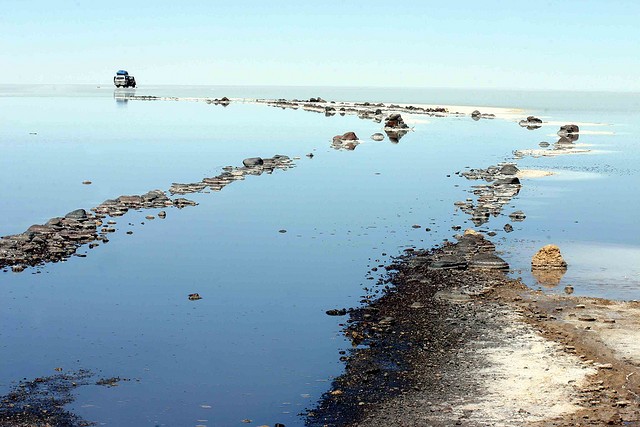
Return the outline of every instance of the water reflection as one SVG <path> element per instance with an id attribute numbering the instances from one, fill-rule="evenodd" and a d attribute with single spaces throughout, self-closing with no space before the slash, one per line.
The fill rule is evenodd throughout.
<path id="1" fill-rule="evenodd" d="M 532 269 L 532 274 L 536 281 L 538 285 L 548 288 L 553 288 L 560 284 L 561 281 L 567 271 L 566 267 L 562 268 L 550 269 Z"/>
<path id="2" fill-rule="evenodd" d="M 131 88 L 124 89 L 122 88 L 114 89 L 113 96 L 116 101 L 117 105 L 122 106 L 126 106 L 129 100 L 135 96 L 135 89 Z"/>

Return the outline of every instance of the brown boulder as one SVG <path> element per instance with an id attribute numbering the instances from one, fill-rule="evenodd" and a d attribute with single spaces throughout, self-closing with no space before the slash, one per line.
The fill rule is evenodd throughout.
<path id="1" fill-rule="evenodd" d="M 541 248 L 532 258 L 532 269 L 566 269 L 567 265 L 561 254 L 558 246 L 550 244 Z"/>
<path id="2" fill-rule="evenodd" d="M 353 132 L 345 132 L 340 138 L 341 140 L 346 141 L 354 141 L 359 139 L 355 133 Z"/>

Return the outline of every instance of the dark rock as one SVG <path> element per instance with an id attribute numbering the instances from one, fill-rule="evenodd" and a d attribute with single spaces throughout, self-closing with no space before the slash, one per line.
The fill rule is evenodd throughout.
<path id="1" fill-rule="evenodd" d="M 539 146 L 545 148 L 550 146 L 549 142 L 543 141 L 539 143 Z"/>
<path id="2" fill-rule="evenodd" d="M 345 132 L 340 138 L 341 140 L 346 141 L 354 141 L 359 139 L 355 133 L 353 132 Z"/>
<path id="3" fill-rule="evenodd" d="M 193 293 L 188 295 L 188 299 L 193 301 L 195 300 L 199 300 L 203 298 L 197 293 Z"/>
<path id="4" fill-rule="evenodd" d="M 565 136 L 569 134 L 577 133 L 579 132 L 579 128 L 577 125 L 573 124 L 567 124 L 569 125 L 564 125 L 560 127 L 560 130 L 556 133 L 560 136 Z"/>
<path id="5" fill-rule="evenodd" d="M 400 114 L 396 113 L 389 115 L 385 120 L 385 128 L 394 130 L 403 129 L 408 129 L 409 127 L 403 120 Z"/>
<path id="6" fill-rule="evenodd" d="M 347 314 L 347 310 L 343 308 L 344 309 L 335 309 L 327 310 L 326 313 L 327 315 L 334 316 L 343 316 Z"/>
<path id="7" fill-rule="evenodd" d="M 66 214 L 65 217 L 67 219 L 83 220 L 87 218 L 87 212 L 83 209 L 77 209 Z"/>
<path id="8" fill-rule="evenodd" d="M 469 268 L 480 269 L 505 270 L 509 268 L 509 265 L 503 259 L 492 253 L 481 253 L 474 256 L 469 263 Z"/>
<path id="9" fill-rule="evenodd" d="M 505 175 L 516 175 L 519 171 L 519 169 L 513 164 L 504 164 L 500 169 L 499 173 Z"/>
<path id="10" fill-rule="evenodd" d="M 467 266 L 467 262 L 463 257 L 455 255 L 442 255 L 435 260 L 430 263 L 428 267 L 430 269 L 465 269 Z"/>
<path id="11" fill-rule="evenodd" d="M 480 118 L 481 114 L 482 113 L 478 110 L 474 110 L 471 114 L 471 117 L 476 118 Z"/>
<path id="12" fill-rule="evenodd" d="M 264 164 L 264 162 L 262 158 L 258 157 L 253 157 L 255 158 L 248 158 L 243 160 L 243 165 L 247 167 L 260 166 Z"/>
<path id="13" fill-rule="evenodd" d="M 503 228 L 505 232 L 509 233 L 513 231 L 514 230 L 512 225 L 507 223 L 508 224 L 505 224 Z"/>
<path id="14" fill-rule="evenodd" d="M 519 125 L 523 127 L 527 127 L 527 129 L 531 130 L 540 128 L 542 123 L 543 123 L 542 120 L 534 116 L 528 116 L 526 120 L 520 120 Z"/>

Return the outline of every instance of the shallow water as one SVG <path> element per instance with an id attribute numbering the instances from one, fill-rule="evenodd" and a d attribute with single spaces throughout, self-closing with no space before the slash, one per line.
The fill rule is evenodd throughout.
<path id="1" fill-rule="evenodd" d="M 239 166 L 245 157 L 281 155 L 300 156 L 294 168 L 233 183 L 220 192 L 186 195 L 199 206 L 167 210 L 167 219 L 145 220 L 149 212 L 131 212 L 119 219 L 108 244 L 78 251 L 89 256 L 16 274 L 0 273 L 0 392 L 19 379 L 53 374 L 54 367 L 91 369 L 101 377 L 119 376 L 130 379 L 113 388 L 89 386 L 79 388 L 72 410 L 84 418 L 112 425 L 231 425 L 250 418 L 257 425 L 280 422 L 290 426 L 304 423 L 297 414 L 312 406 L 342 369 L 337 353 L 349 344 L 339 335 L 341 318 L 327 317 L 324 310 L 358 305 L 365 288 L 376 282 L 367 270 L 385 263 L 411 245 L 428 248 L 454 236 L 453 226 L 473 226 L 452 204 L 467 197 L 472 182 L 453 174 L 467 167 L 486 167 L 512 158 L 512 150 L 534 148 L 557 128 L 528 131 L 509 121 L 438 117 L 419 124 L 397 144 L 368 140 L 382 125 L 352 116 L 341 117 L 237 103 L 225 108 L 200 102 L 116 101 L 113 89 L 21 88 L 12 92 L 2 86 L 0 101 L 4 114 L 0 128 L 2 194 L 0 235 L 12 234 L 77 208 L 90 208 L 111 197 L 169 188 L 172 182 L 193 182 L 218 174 L 224 165 Z M 518 274 L 536 287 L 527 267 L 532 253 L 547 242 L 559 244 L 570 267 L 556 291 L 571 283 L 579 294 L 640 300 L 638 256 L 640 229 L 632 214 L 639 207 L 632 190 L 639 182 L 638 114 L 626 105 L 619 112 L 575 111 L 533 111 L 555 119 L 608 124 L 587 128 L 615 133 L 580 136 L 597 154 L 519 159 L 519 168 L 556 170 L 552 177 L 524 180 L 522 190 L 500 216 L 481 228 L 498 230 L 497 243 Z M 140 88 L 138 94 L 181 96 L 223 96 L 220 88 Z M 352 152 L 331 149 L 331 136 L 353 130 L 365 141 Z M 528 217 L 508 235 L 502 229 L 511 210 L 523 209 Z M 393 92 L 359 91 L 341 92 L 346 98 L 357 92 L 371 100 L 392 98 Z M 412 101 L 400 90 L 397 102 L 440 102 L 432 98 Z M 334 100 L 319 88 L 306 88 L 312 95 Z M 228 87 L 224 96 L 251 96 Z M 204 296 L 199 302 L 186 299 L 192 291 Z"/>

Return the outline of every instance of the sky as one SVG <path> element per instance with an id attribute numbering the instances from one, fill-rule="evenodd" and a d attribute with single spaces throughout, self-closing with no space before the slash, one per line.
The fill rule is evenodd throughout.
<path id="1" fill-rule="evenodd" d="M 458 0 L 420 1 L 248 0 L 134 1 L 0 0 L 0 65 L 5 72 L 1 84 L 71 84 L 76 83 L 99 84 L 111 83 L 116 70 L 125 68 L 142 84 L 351 86 L 384 87 L 421 87 L 640 92 L 640 1 L 530 1 Z"/>

